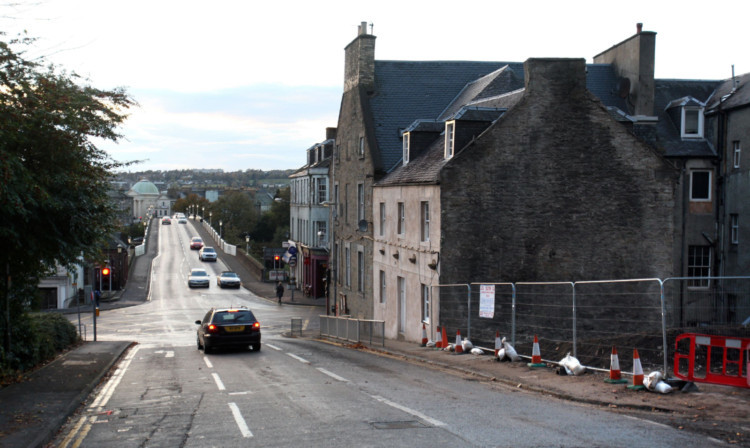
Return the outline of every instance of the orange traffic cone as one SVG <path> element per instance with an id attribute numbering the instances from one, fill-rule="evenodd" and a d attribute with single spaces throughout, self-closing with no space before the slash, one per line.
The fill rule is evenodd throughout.
<path id="1" fill-rule="evenodd" d="M 640 390 L 646 388 L 643 384 L 644 373 L 642 367 L 637 349 L 634 349 L 633 362 L 633 376 L 632 385 L 627 386 L 628 389 Z"/>
<path id="2" fill-rule="evenodd" d="M 610 374 L 609 378 L 604 380 L 605 382 L 609 383 L 618 384 L 627 383 L 627 380 L 621 378 L 621 373 L 619 364 L 619 360 L 616 348 L 614 345 L 612 348 Z"/>
<path id="3" fill-rule="evenodd" d="M 426 347 L 428 340 L 426 332 L 426 327 L 424 322 L 423 321 L 422 330 L 422 338 L 421 347 Z"/>
<path id="4" fill-rule="evenodd" d="M 495 344 L 494 352 L 496 359 L 500 348 L 502 348 L 502 344 L 501 340 L 499 336 L 499 331 L 496 331 Z"/>
<path id="5" fill-rule="evenodd" d="M 455 353 L 458 354 L 462 354 L 463 352 L 462 340 L 461 339 L 460 330 L 457 330 L 457 333 L 455 347 Z"/>
<path id="6" fill-rule="evenodd" d="M 447 331 L 445 327 L 442 327 L 442 342 L 443 348 L 447 348 L 449 345 L 448 339 L 447 336 Z"/>
<path id="7" fill-rule="evenodd" d="M 532 353 L 532 362 L 527 364 L 530 367 L 536 368 L 537 367 L 544 367 L 546 366 L 542 361 L 537 335 L 535 335 L 534 338 Z"/>
<path id="8" fill-rule="evenodd" d="M 436 338 L 437 340 L 435 346 L 438 350 L 439 349 L 443 348 L 443 341 L 441 333 L 441 329 L 439 326 L 437 327 Z"/>

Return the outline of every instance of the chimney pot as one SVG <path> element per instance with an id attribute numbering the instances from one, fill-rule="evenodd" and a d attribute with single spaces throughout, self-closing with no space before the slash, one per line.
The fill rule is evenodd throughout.
<path id="1" fill-rule="evenodd" d="M 641 34 L 643 26 L 643 23 L 637 23 L 637 34 Z"/>
<path id="2" fill-rule="evenodd" d="M 367 33 L 367 22 L 362 21 L 359 27 L 359 35 L 366 35 Z"/>

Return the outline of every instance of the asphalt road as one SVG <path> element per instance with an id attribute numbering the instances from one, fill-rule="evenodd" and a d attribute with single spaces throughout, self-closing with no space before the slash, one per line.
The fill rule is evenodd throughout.
<path id="1" fill-rule="evenodd" d="M 202 263 L 188 245 L 195 230 L 191 225 L 173 225 L 160 229 L 159 254 L 153 265 L 151 299 L 142 305 L 106 311 L 96 322 L 99 340 L 137 341 L 108 380 L 93 393 L 80 414 L 68 422 L 53 446 L 116 447 L 339 446 L 511 446 L 518 447 L 563 446 L 681 447 L 722 445 L 714 441 L 642 419 L 623 417 L 595 408 L 519 391 L 506 386 L 369 353 L 312 340 L 283 337 L 293 317 L 301 318 L 306 329 L 316 328 L 318 309 L 281 306 L 243 290 L 220 290 L 215 284 L 215 275 L 224 269 L 222 262 Z M 207 355 L 196 349 L 195 324 L 211 306 L 247 305 L 262 323 L 263 341 L 262 351 L 228 351 Z M 187 272 L 198 265 L 208 269 L 213 281 L 207 290 L 187 289 Z"/>

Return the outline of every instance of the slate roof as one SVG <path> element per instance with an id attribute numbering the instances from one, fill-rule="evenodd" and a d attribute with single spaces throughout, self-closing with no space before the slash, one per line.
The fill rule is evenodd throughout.
<path id="1" fill-rule="evenodd" d="M 375 183 L 375 186 L 417 185 L 424 184 L 437 184 L 440 171 L 447 161 L 444 157 L 444 150 L 443 146 L 444 136 L 443 132 L 429 147 L 412 159 L 406 165 L 400 164 L 390 173 L 379 181 Z"/>
<path id="2" fill-rule="evenodd" d="M 512 106 L 518 100 L 517 96 L 504 97 L 503 95 L 523 87 L 524 73 L 523 63 L 517 62 L 433 61 L 397 61 L 375 60 L 375 86 L 374 93 L 370 100 L 380 160 L 375 160 L 376 169 L 382 172 L 389 172 L 397 167 L 402 157 L 401 135 L 404 129 L 418 119 L 437 119 L 451 115 L 467 105 L 502 108 Z M 587 64 L 587 88 L 606 105 L 626 110 L 625 100 L 617 96 L 617 78 L 611 64 Z"/>
<path id="3" fill-rule="evenodd" d="M 706 140 L 694 140 L 682 139 L 679 121 L 672 118 L 669 113 L 670 108 L 679 107 L 683 104 L 694 103 L 694 100 L 704 103 L 710 99 L 715 89 L 719 85 L 719 81 L 695 80 L 656 79 L 655 83 L 654 112 L 658 119 L 655 132 L 645 137 L 646 141 L 663 151 L 664 155 L 668 157 L 712 157 L 717 155 L 714 149 Z"/>
<path id="4" fill-rule="evenodd" d="M 708 113 L 712 113 L 720 109 L 725 110 L 750 105 L 750 73 L 737 76 L 733 79 L 724 80 L 717 88 L 715 93 L 709 100 L 706 109 Z"/>

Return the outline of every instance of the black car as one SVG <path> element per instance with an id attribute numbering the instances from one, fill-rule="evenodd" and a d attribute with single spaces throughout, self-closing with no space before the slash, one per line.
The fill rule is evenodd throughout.
<path id="1" fill-rule="evenodd" d="M 212 308 L 204 317 L 202 321 L 196 319 L 195 323 L 199 326 L 197 332 L 197 347 L 207 353 L 218 347 L 229 347 L 246 348 L 250 345 L 254 351 L 261 351 L 261 335 L 260 324 L 251 311 L 245 307 L 237 308 Z"/>

